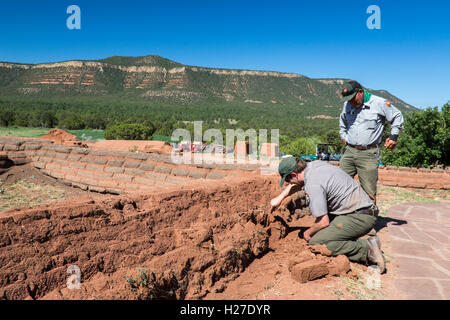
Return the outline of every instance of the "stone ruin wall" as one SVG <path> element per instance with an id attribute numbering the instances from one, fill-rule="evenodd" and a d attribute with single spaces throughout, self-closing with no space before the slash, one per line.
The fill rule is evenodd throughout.
<path id="1" fill-rule="evenodd" d="M 43 173 L 59 180 L 68 185 L 86 190 L 103 193 L 118 194 L 140 191 L 151 191 L 163 187 L 180 186 L 196 182 L 200 179 L 212 180 L 220 179 L 230 176 L 240 176 L 252 174 L 259 174 L 258 165 L 225 164 L 178 165 L 173 163 L 169 155 L 102 150 L 91 148 L 71 147 L 54 144 L 53 141 L 30 138 L 0 137 L 0 169 L 13 165 L 22 165 L 30 162 Z M 443 169 L 408 168 L 404 167 L 384 166 L 378 170 L 379 180 L 382 185 L 404 187 L 421 188 L 450 189 L 450 168 Z"/>

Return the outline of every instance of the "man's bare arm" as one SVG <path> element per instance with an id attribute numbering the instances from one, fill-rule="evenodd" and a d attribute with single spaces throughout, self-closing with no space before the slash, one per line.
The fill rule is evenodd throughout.
<path id="1" fill-rule="evenodd" d="M 327 227 L 330 223 L 329 219 L 328 214 L 323 215 L 323 216 L 316 218 L 315 222 L 309 229 L 305 231 L 303 235 L 305 240 L 309 241 L 313 235 L 317 233 L 319 231 Z"/>
<path id="2" fill-rule="evenodd" d="M 294 184 L 289 184 L 278 196 L 272 199 L 270 203 L 272 207 L 272 210 L 279 206 L 285 198 L 300 190 L 300 186 L 298 186 Z"/>

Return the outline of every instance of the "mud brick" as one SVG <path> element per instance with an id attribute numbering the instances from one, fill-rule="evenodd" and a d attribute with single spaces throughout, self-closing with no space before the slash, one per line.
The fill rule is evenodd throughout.
<path id="1" fill-rule="evenodd" d="M 207 175 L 207 179 L 221 179 L 227 176 L 226 174 L 218 172 L 211 172 Z"/>
<path id="2" fill-rule="evenodd" d="M 58 164 L 53 163 L 49 163 L 46 165 L 46 169 L 51 170 L 59 170 L 61 166 Z"/>
<path id="3" fill-rule="evenodd" d="M 108 166 L 113 167 L 121 167 L 123 165 L 124 161 L 125 160 L 109 160 L 108 162 Z"/>
<path id="4" fill-rule="evenodd" d="M 73 148 L 74 147 L 62 146 L 53 146 L 54 149 L 53 150 L 60 153 L 71 153 L 71 152 Z"/>
<path id="5" fill-rule="evenodd" d="M 42 157 L 42 156 L 38 159 L 42 162 L 46 162 L 46 163 L 54 161 L 52 160 L 54 159 L 47 157 Z"/>
<path id="6" fill-rule="evenodd" d="M 216 168 L 216 169 L 221 170 L 231 170 L 236 169 L 236 165 L 232 164 L 218 164 Z"/>
<path id="7" fill-rule="evenodd" d="M 56 153 L 56 154 L 55 158 L 58 159 L 67 159 L 67 154 L 61 153 Z"/>
<path id="8" fill-rule="evenodd" d="M 210 169 L 215 169 L 217 168 L 217 164 L 211 164 L 203 163 L 202 164 L 198 164 L 195 166 L 199 168 Z"/>
<path id="9" fill-rule="evenodd" d="M 339 255 L 331 260 L 327 265 L 328 273 L 328 275 L 332 275 L 335 276 L 340 275 L 344 275 L 349 271 L 351 270 L 350 263 L 349 259 L 344 255 Z"/>
<path id="10" fill-rule="evenodd" d="M 36 168 L 43 169 L 45 168 L 45 164 L 46 163 L 37 161 L 33 163 L 35 164 L 34 165 Z"/>
<path id="11" fill-rule="evenodd" d="M 23 151 L 27 157 L 31 157 L 36 155 L 36 151 L 34 150 L 26 150 L 24 151 Z"/>
<path id="12" fill-rule="evenodd" d="M 9 152 L 8 155 L 9 158 L 26 158 L 26 156 L 25 152 L 21 151 L 17 151 L 19 152 Z"/>
<path id="13" fill-rule="evenodd" d="M 0 144 L 0 151 L 2 151 L 4 147 L 4 144 Z"/>
<path id="14" fill-rule="evenodd" d="M 162 155 L 156 154 L 148 154 L 148 160 L 151 160 L 157 162 L 161 162 L 162 160 Z"/>
<path id="15" fill-rule="evenodd" d="M 19 145 L 5 144 L 4 148 L 3 149 L 3 150 L 8 151 L 19 151 Z"/>
<path id="16" fill-rule="evenodd" d="M 88 186 L 84 184 L 80 183 L 72 183 L 72 186 L 79 188 L 86 191 L 88 188 Z"/>
<path id="17" fill-rule="evenodd" d="M 102 193 L 106 193 L 106 189 L 101 187 L 93 186 L 89 186 L 89 190 L 95 192 Z"/>
<path id="18" fill-rule="evenodd" d="M 81 178 L 72 171 L 71 173 L 67 173 L 64 175 L 64 179 L 68 181 L 75 182 L 80 182 Z"/>
<path id="19" fill-rule="evenodd" d="M 407 167 L 398 167 L 398 170 L 401 171 L 411 171 L 411 168 Z"/>
<path id="20" fill-rule="evenodd" d="M 139 185 L 131 183 L 127 183 L 123 186 L 126 191 L 131 190 L 137 190 L 139 189 Z"/>
<path id="21" fill-rule="evenodd" d="M 413 183 L 408 183 L 408 185 L 406 186 L 413 188 L 417 188 L 422 189 L 426 188 L 426 184 L 425 183 L 415 182 Z"/>
<path id="22" fill-rule="evenodd" d="M 173 164 L 173 162 L 170 155 L 152 154 L 148 154 L 148 160 L 150 160 L 156 162 L 162 162 L 170 164 Z"/>
<path id="23" fill-rule="evenodd" d="M 96 171 L 103 171 L 104 166 L 100 165 L 92 164 L 88 164 L 86 167 L 86 169 Z"/>
<path id="24" fill-rule="evenodd" d="M 142 160 L 147 160 L 149 157 L 150 156 L 146 153 L 129 153 L 127 157 L 131 159 Z"/>
<path id="25" fill-rule="evenodd" d="M 119 195 L 124 193 L 124 191 L 120 189 L 110 188 L 106 188 L 106 190 L 105 191 L 110 194 Z"/>
<path id="26" fill-rule="evenodd" d="M 83 163 L 73 162 L 68 165 L 72 168 L 83 169 L 86 167 L 86 164 Z"/>
<path id="27" fill-rule="evenodd" d="M 27 144 L 25 145 L 24 146 L 25 150 L 38 150 L 42 148 L 42 145 L 40 144 Z"/>
<path id="28" fill-rule="evenodd" d="M 171 177 L 173 176 L 168 176 L 166 180 L 167 182 L 175 184 L 185 184 L 189 182 L 189 180 L 181 178 Z"/>
<path id="29" fill-rule="evenodd" d="M 134 182 L 138 184 L 145 185 L 154 185 L 154 181 L 156 180 L 150 179 L 139 177 L 135 177 Z"/>
<path id="30" fill-rule="evenodd" d="M 63 167 L 59 170 L 62 170 L 60 171 L 66 174 L 70 174 L 75 172 L 74 171 L 72 168 L 67 167 Z"/>
<path id="31" fill-rule="evenodd" d="M 145 171 L 139 169 L 127 168 L 125 169 L 125 173 L 137 176 L 143 176 L 145 172 Z"/>
<path id="32" fill-rule="evenodd" d="M 81 156 L 75 155 L 69 155 L 67 159 L 67 160 L 72 161 L 79 161 L 81 158 Z"/>
<path id="33" fill-rule="evenodd" d="M 239 169 L 247 171 L 254 171 L 259 169 L 259 166 L 256 164 L 246 164 L 248 165 L 243 165 L 238 167 Z"/>
<path id="34" fill-rule="evenodd" d="M 70 186 L 72 186 L 72 182 L 64 179 L 62 179 L 59 181 L 65 185 Z"/>
<path id="35" fill-rule="evenodd" d="M 119 167 L 111 167 L 105 166 L 105 167 L 104 171 L 110 173 L 124 173 L 124 170 L 126 169 Z"/>
<path id="36" fill-rule="evenodd" d="M 397 187 L 398 183 L 397 182 L 387 181 L 382 181 L 381 184 L 387 186 Z"/>
<path id="37" fill-rule="evenodd" d="M 171 167 L 161 166 L 157 166 L 155 170 L 156 172 L 170 174 L 172 170 L 172 168 Z"/>
<path id="38" fill-rule="evenodd" d="M 433 168 L 432 171 L 434 173 L 443 173 L 446 171 L 440 168 Z"/>
<path id="39" fill-rule="evenodd" d="M 90 171 L 82 170 L 78 170 L 77 175 L 81 177 L 85 177 L 89 178 L 93 177 L 93 173 Z"/>
<path id="40" fill-rule="evenodd" d="M 164 181 L 165 180 L 167 176 L 163 174 L 155 173 L 146 173 L 146 177 L 152 179 L 160 181 Z"/>
<path id="41" fill-rule="evenodd" d="M 50 171 L 46 169 L 42 169 L 41 172 L 46 175 L 49 176 L 51 176 L 51 172 Z"/>
<path id="42" fill-rule="evenodd" d="M 102 164 L 102 165 L 106 164 L 108 160 L 104 158 L 95 158 L 94 161 L 94 163 L 98 164 Z"/>
<path id="43" fill-rule="evenodd" d="M 398 168 L 399 167 L 393 166 L 386 166 L 386 170 L 397 170 Z"/>
<path id="44" fill-rule="evenodd" d="M 85 156 L 87 157 L 83 157 L 79 160 L 82 162 L 87 163 L 93 163 L 94 165 L 95 161 L 95 158 L 91 156 Z"/>
<path id="45" fill-rule="evenodd" d="M 31 159 L 23 158 L 17 158 L 19 159 L 14 159 L 13 161 L 15 165 L 21 165 L 26 164 L 31 162 Z"/>
<path id="46" fill-rule="evenodd" d="M 112 173 L 96 173 L 91 176 L 94 178 L 100 180 L 106 179 L 110 179 L 113 175 Z"/>
<path id="47" fill-rule="evenodd" d="M 117 174 L 117 173 L 113 175 L 113 179 L 115 180 L 122 181 L 131 182 L 133 178 L 133 176 L 124 174 Z"/>
<path id="48" fill-rule="evenodd" d="M 44 150 L 40 150 L 35 153 L 39 156 L 45 156 L 46 155 L 46 151 Z"/>
<path id="49" fill-rule="evenodd" d="M 56 157 L 56 153 L 51 151 L 47 151 L 45 155 L 47 157 L 54 158 Z"/>
<path id="50" fill-rule="evenodd" d="M 124 163 L 124 167 L 127 168 L 138 168 L 140 166 L 141 162 L 133 161 L 125 161 Z"/>
<path id="51" fill-rule="evenodd" d="M 96 180 L 89 178 L 82 178 L 81 177 L 80 182 L 87 185 L 96 185 L 98 184 Z"/>
<path id="52" fill-rule="evenodd" d="M 102 187 L 117 188 L 119 184 L 120 183 L 111 179 L 106 179 L 108 180 L 103 180 L 98 184 L 101 185 Z"/>
<path id="53" fill-rule="evenodd" d="M 115 152 L 113 151 L 106 150 L 93 149 L 90 153 L 91 156 L 115 156 Z"/>
<path id="54" fill-rule="evenodd" d="M 90 149 L 82 148 L 73 148 L 72 152 L 70 153 L 75 154 L 80 154 L 85 155 L 89 154 L 91 150 Z"/>
<path id="55" fill-rule="evenodd" d="M 431 172 L 431 169 L 427 168 L 419 168 L 418 171 L 421 172 Z"/>
<path id="56" fill-rule="evenodd" d="M 58 164 L 62 166 L 69 166 L 70 164 L 70 162 L 63 160 L 54 160 L 53 163 Z"/>
<path id="57" fill-rule="evenodd" d="M 58 179 L 62 179 L 64 178 L 64 174 L 62 172 L 56 171 L 52 171 L 51 173 L 51 177 L 52 176 Z"/>
<path id="58" fill-rule="evenodd" d="M 138 168 L 145 171 L 153 171 L 155 167 L 155 165 L 150 163 L 142 163 L 140 167 Z"/>
<path id="59" fill-rule="evenodd" d="M 124 151 L 114 150 L 113 153 L 115 153 L 111 156 L 122 158 L 126 158 L 129 154 L 131 152 Z"/>
<path id="60" fill-rule="evenodd" d="M 199 179 L 203 179 L 206 178 L 207 173 L 206 172 L 196 171 L 191 171 L 188 176 L 191 178 Z"/>
<path id="61" fill-rule="evenodd" d="M 291 276 L 294 280 L 298 282 L 303 283 L 320 278 L 328 274 L 327 262 L 319 260 L 310 260 L 305 262 L 298 264 L 292 267 Z"/>
<path id="62" fill-rule="evenodd" d="M 189 172 L 187 170 L 175 168 L 172 173 L 173 175 L 178 176 L 184 176 L 184 177 L 188 176 Z"/>

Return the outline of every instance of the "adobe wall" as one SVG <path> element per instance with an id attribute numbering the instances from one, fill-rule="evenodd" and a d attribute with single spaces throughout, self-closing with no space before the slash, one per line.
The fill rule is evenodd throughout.
<path id="1" fill-rule="evenodd" d="M 242 176 L 259 174 L 259 165 L 225 164 L 179 165 L 172 163 L 170 156 L 150 153 L 136 153 L 120 151 L 57 145 L 52 141 L 33 138 L 0 137 L 0 173 L 5 165 L 20 165 L 32 162 L 35 167 L 39 169 L 45 174 L 55 178 L 68 185 L 86 190 L 103 193 L 120 194 L 128 192 L 145 191 L 153 191 L 163 187 L 182 186 L 201 181 L 200 179 L 211 180 L 221 179 L 232 176 Z M 450 168 L 445 169 L 422 169 L 388 166 L 379 168 L 379 183 L 390 186 L 422 188 L 450 189 Z M 337 161 L 331 164 L 338 165 Z"/>
<path id="2" fill-rule="evenodd" d="M 15 166 L 31 162 L 46 175 L 53 177 L 68 185 L 86 190 L 103 193 L 119 194 L 140 191 L 153 191 L 163 187 L 183 186 L 197 182 L 201 179 L 212 180 L 222 179 L 229 176 L 244 176 L 252 173 L 255 174 L 259 167 L 251 164 L 209 164 L 187 165 L 173 163 L 169 155 L 117 151 L 57 145 L 45 140 L 2 137 L 0 141 L 0 151 L 4 161 L 11 160 Z"/>

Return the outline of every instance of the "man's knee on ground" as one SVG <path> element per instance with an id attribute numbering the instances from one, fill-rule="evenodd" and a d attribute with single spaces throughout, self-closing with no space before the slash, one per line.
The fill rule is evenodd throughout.
<path id="1" fill-rule="evenodd" d="M 309 241 L 308 244 L 311 246 L 322 244 L 326 244 L 328 242 L 324 239 L 322 239 L 318 237 L 313 236 Z"/>

